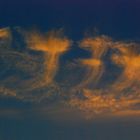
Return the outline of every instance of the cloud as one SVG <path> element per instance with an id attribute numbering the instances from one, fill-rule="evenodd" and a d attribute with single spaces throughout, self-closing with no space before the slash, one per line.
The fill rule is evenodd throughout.
<path id="1" fill-rule="evenodd" d="M 14 91 L 8 89 L 4 87 L 0 87 L 0 94 L 6 96 L 16 96 L 16 91 L 12 90 Z"/>
<path id="2" fill-rule="evenodd" d="M 0 39 L 8 38 L 10 35 L 10 29 L 8 28 L 3 28 L 1 29 L 0 30 Z"/>
<path id="3" fill-rule="evenodd" d="M 40 51 L 44 53 L 44 70 L 43 81 L 42 83 L 47 85 L 53 83 L 53 81 L 59 66 L 59 59 L 62 54 L 69 50 L 69 48 L 71 45 L 71 41 L 67 38 L 61 35 L 62 33 L 59 31 L 51 31 L 46 35 L 40 34 L 36 32 L 37 33 L 32 33 L 28 36 L 27 41 L 28 44 L 30 49 L 37 51 Z"/>
<path id="4" fill-rule="evenodd" d="M 122 112 L 129 114 L 133 113 L 138 114 L 139 110 L 135 111 L 134 110 L 135 106 L 140 103 L 140 95 L 139 90 L 140 92 L 139 83 L 140 79 L 139 78 L 140 65 L 139 44 L 138 44 L 134 42 L 116 41 L 108 37 L 104 36 L 99 36 L 101 37 L 97 37 L 91 38 L 93 37 L 83 39 L 80 44 L 81 47 L 90 50 L 92 54 L 92 57 L 88 59 L 83 59 L 81 64 L 84 65 L 87 69 L 87 73 L 84 78 L 84 81 L 80 83 L 81 92 L 81 96 L 79 99 L 79 95 L 75 95 L 75 96 L 71 98 L 70 103 L 69 101 L 70 106 L 75 107 L 80 110 L 81 110 L 86 113 L 87 118 L 95 118 L 98 116 L 110 114 L 110 115 L 117 114 L 122 114 Z M 121 73 L 116 77 L 114 81 L 105 88 L 99 88 L 95 85 L 94 88 L 89 87 L 89 85 L 94 85 L 97 81 L 100 85 L 100 81 L 102 80 L 102 76 L 107 75 L 109 75 L 108 70 L 107 68 L 106 70 L 105 64 L 106 64 L 104 59 L 106 55 L 107 55 L 109 51 L 111 52 L 110 59 L 105 61 L 112 61 L 107 63 L 113 63 L 117 70 L 117 67 L 121 69 Z M 112 77 L 113 79 L 113 74 Z M 106 81 L 108 80 L 107 78 Z"/>
<path id="5" fill-rule="evenodd" d="M 140 99 L 135 98 L 131 98 L 125 97 L 116 98 L 116 95 L 112 93 L 111 95 L 107 95 L 109 94 L 107 93 L 103 95 L 103 91 L 93 91 L 86 89 L 83 92 L 85 99 L 82 99 L 82 100 L 78 98 L 72 98 L 69 103 L 72 107 L 75 107 L 81 111 L 83 111 L 84 112 L 87 119 L 91 119 L 96 118 L 99 116 L 118 114 L 122 114 L 123 110 L 125 116 L 125 112 L 128 113 L 128 111 L 133 113 L 135 105 L 140 103 Z M 137 112 L 139 112 L 139 110 L 135 110 L 135 114 Z"/>
<path id="6" fill-rule="evenodd" d="M 85 66 L 87 70 L 86 73 L 87 73 L 83 81 L 83 82 L 80 83 L 79 87 L 84 87 L 89 85 L 92 84 L 92 86 L 96 85 L 100 79 L 103 74 L 104 70 L 103 56 L 105 55 L 110 46 L 112 42 L 111 39 L 105 36 L 100 36 L 102 37 L 97 37 L 93 38 L 91 37 L 83 39 L 80 43 L 80 47 L 82 48 L 90 51 L 92 55 L 91 58 L 81 60 L 81 65 L 83 65 Z"/>
<path id="7" fill-rule="evenodd" d="M 117 50 L 118 48 L 119 54 L 116 54 L 112 55 L 112 61 L 117 65 L 122 68 L 123 68 L 123 72 L 122 73 L 116 81 L 115 85 L 114 83 L 115 88 L 122 90 L 125 89 L 132 88 L 135 86 L 132 84 L 138 85 L 135 83 L 139 83 L 140 79 L 139 76 L 140 78 L 140 55 L 138 51 L 138 47 L 140 46 L 134 43 L 127 43 L 119 42 L 121 43 L 117 42 L 119 43 L 114 44 L 114 46 Z M 134 47 L 137 47 L 137 53 L 136 50 L 135 50 L 136 48 Z"/>
<path id="8" fill-rule="evenodd" d="M 28 32 L 22 36 L 21 34 L 22 41 L 16 40 L 18 45 L 18 50 L 16 47 L 12 48 L 12 44 L 10 38 L 16 38 L 8 28 L 0 29 L 0 44 L 1 48 L 0 53 L 0 61 L 1 65 L 0 74 L 0 89 L 1 99 L 3 96 L 16 98 L 25 101 L 29 101 L 38 104 L 42 104 L 42 108 L 46 108 L 44 110 L 38 109 L 43 114 L 48 114 L 57 116 L 57 109 L 59 113 L 59 117 L 61 117 L 62 112 L 75 112 L 84 114 L 85 118 L 94 118 L 101 116 L 110 115 L 110 116 L 122 114 L 130 114 L 132 113 L 139 114 L 140 92 L 139 84 L 140 80 L 140 56 L 139 43 L 122 41 L 116 41 L 112 38 L 107 36 L 98 36 L 85 38 L 79 42 L 79 50 L 81 49 L 89 51 L 92 55 L 88 58 L 80 58 L 73 62 L 67 59 L 66 64 L 61 63 L 60 57 L 65 53 L 69 51 L 72 45 L 72 41 L 66 37 L 59 31 L 51 31 L 47 33 L 33 32 L 35 31 Z M 58 82 L 57 78 L 58 76 L 67 81 L 61 80 Z M 110 75 L 112 81 L 110 84 L 108 81 Z M 57 108 L 53 109 L 53 104 L 57 104 Z M 51 110 L 48 112 L 48 103 Z M 107 86 L 99 86 L 101 83 Z M 114 72 L 110 72 L 113 67 Z M 21 46 L 26 45 L 24 49 Z M 106 66 L 107 63 L 110 66 Z M 103 80 L 104 77 L 107 78 Z M 70 116 L 72 117 L 73 113 Z M 105 58 L 109 57 L 109 59 Z M 9 39 L 2 39 L 7 38 Z"/>

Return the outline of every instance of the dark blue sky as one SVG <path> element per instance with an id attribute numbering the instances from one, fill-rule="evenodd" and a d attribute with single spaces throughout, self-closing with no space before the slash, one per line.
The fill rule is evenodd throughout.
<path id="1" fill-rule="evenodd" d="M 70 1 L 58 0 L 60 1 L 54 0 L 48 0 L 21 1 L 16 0 L 12 1 L 1 1 L 0 8 L 0 27 L 7 26 L 15 26 L 32 27 L 34 26 L 44 30 L 63 27 L 73 38 L 80 38 L 85 31 L 92 31 L 96 28 L 100 34 L 106 34 L 112 36 L 116 38 L 122 38 L 139 39 L 140 33 L 139 24 L 140 26 L 140 19 L 139 15 L 140 11 L 140 2 L 137 0 L 119 0 L 115 1 L 109 0 L 81 0 L 73 1 L 75 0 Z"/>

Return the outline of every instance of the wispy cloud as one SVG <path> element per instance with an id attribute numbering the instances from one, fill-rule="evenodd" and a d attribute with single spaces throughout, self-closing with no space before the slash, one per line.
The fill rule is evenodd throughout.
<path id="1" fill-rule="evenodd" d="M 139 85 L 140 79 L 140 58 L 139 43 L 122 41 L 116 41 L 112 38 L 107 36 L 98 36 L 85 38 L 79 42 L 79 49 L 83 49 L 89 51 L 92 55 L 88 58 L 79 58 L 73 66 L 70 60 L 66 61 L 68 65 L 63 65 L 60 61 L 60 56 L 69 51 L 72 45 L 72 41 L 66 37 L 59 31 L 51 31 L 47 33 L 43 33 L 31 31 L 26 33 L 24 37 L 22 38 L 26 45 L 26 49 L 22 50 L 10 49 L 7 50 L 0 41 L 1 53 L 0 58 L 2 68 L 0 71 L 0 94 L 7 97 L 11 96 L 23 100 L 33 101 L 37 103 L 41 102 L 46 110 L 46 103 L 51 105 L 56 101 L 58 106 L 57 110 L 61 110 L 63 105 L 68 107 L 64 109 L 66 113 L 70 109 L 78 112 L 82 112 L 85 116 L 85 118 L 94 118 L 98 116 L 110 115 L 129 114 L 133 113 L 139 115 L 140 91 Z M 9 29 L 0 29 L 0 38 L 6 38 L 12 35 Z M 62 79 L 66 79 L 68 83 L 62 82 L 57 82 L 56 77 L 59 75 Z M 108 68 L 112 68 L 113 67 L 118 76 L 113 75 Z M 1 40 L 5 45 L 9 45 L 11 40 Z M 108 83 L 108 74 L 112 79 L 112 83 Z M 69 80 L 65 74 L 65 72 L 69 74 Z M 104 87 L 99 85 L 102 83 L 107 85 Z M 70 86 L 68 86 L 69 83 L 77 83 Z M 63 74 L 59 71 L 63 67 Z M 65 71 L 69 68 L 69 73 Z M 107 77 L 103 82 L 103 77 Z M 105 66 L 108 62 L 109 67 Z M 84 71 L 83 73 L 79 73 L 79 71 Z M 22 47 L 22 43 L 18 42 Z M 109 56 L 109 60 L 105 58 Z M 67 67 L 69 64 L 71 68 Z M 44 112 L 45 110 L 39 110 Z"/>
<path id="2" fill-rule="evenodd" d="M 0 30 L 0 39 L 3 38 L 1 39 L 5 38 L 8 38 L 11 34 L 10 33 L 10 29 L 8 28 L 3 28 L 1 29 Z"/>
<path id="3" fill-rule="evenodd" d="M 87 69 L 85 79 L 80 84 L 81 87 L 85 86 L 89 86 L 87 85 L 92 84 L 92 86 L 96 86 L 94 84 L 98 83 L 98 82 L 103 74 L 104 70 L 104 66 L 103 59 L 104 53 L 105 55 L 110 46 L 111 42 L 109 38 L 105 36 L 100 36 L 102 37 L 97 37 L 93 38 L 91 37 L 83 39 L 80 43 L 80 47 L 90 51 L 92 55 L 91 58 L 88 59 L 84 59 L 80 61 L 82 66 L 84 64 Z"/>
<path id="4" fill-rule="evenodd" d="M 37 51 L 40 51 L 44 53 L 44 73 L 42 81 L 43 81 L 42 83 L 47 85 L 53 83 L 54 77 L 56 75 L 59 65 L 59 57 L 64 53 L 69 50 L 69 48 L 71 45 L 71 41 L 69 39 L 62 35 L 61 31 L 52 31 L 47 34 L 48 35 L 43 34 L 45 35 L 36 32 L 34 33 L 30 33 L 30 34 L 27 39 L 27 43 L 28 43 L 30 49 Z"/>

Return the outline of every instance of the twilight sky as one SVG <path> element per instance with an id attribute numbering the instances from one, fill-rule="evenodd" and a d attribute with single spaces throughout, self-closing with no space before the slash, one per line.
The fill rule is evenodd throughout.
<path id="1" fill-rule="evenodd" d="M 0 140 L 79 140 L 136 140 L 140 139 L 139 129 L 140 130 L 140 36 L 140 31 L 139 27 L 140 23 L 140 2 L 137 0 L 79 0 L 75 1 L 53 0 L 35 0 L 23 1 L 15 0 L 11 1 L 5 0 L 0 1 Z"/>

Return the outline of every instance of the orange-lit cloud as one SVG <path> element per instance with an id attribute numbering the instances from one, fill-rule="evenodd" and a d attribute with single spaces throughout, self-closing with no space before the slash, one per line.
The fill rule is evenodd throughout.
<path id="1" fill-rule="evenodd" d="M 10 35 L 10 30 L 7 28 L 2 28 L 4 29 L 0 29 L 0 39 L 3 38 L 1 39 L 5 38 L 8 38 Z"/>
<path id="2" fill-rule="evenodd" d="M 90 85 L 88 84 L 96 85 L 100 79 L 104 71 L 104 65 L 103 58 L 107 51 L 110 47 L 112 42 L 111 39 L 105 36 L 100 36 L 102 37 L 98 37 L 92 38 L 93 37 L 83 39 L 80 43 L 80 47 L 84 49 L 89 50 L 92 54 L 91 58 L 87 59 L 83 59 L 80 61 L 82 65 L 84 65 L 86 67 L 87 71 L 86 73 L 87 73 L 83 81 L 83 82 L 80 83 L 79 87 L 84 87 Z"/>
<path id="3" fill-rule="evenodd" d="M 72 107 L 76 107 L 80 110 L 84 111 L 85 112 L 87 117 L 96 118 L 97 115 L 106 114 L 113 115 L 117 114 L 121 116 L 121 114 L 125 115 L 130 114 L 134 112 L 135 114 L 140 115 L 139 110 L 137 110 L 133 111 L 133 107 L 138 104 L 140 103 L 140 90 L 139 86 L 140 78 L 140 57 L 139 53 L 138 48 L 139 45 L 135 43 L 130 43 L 115 41 L 105 37 L 106 38 L 99 37 L 97 38 L 90 38 L 83 40 L 82 45 L 85 49 L 85 47 L 92 52 L 92 57 L 89 59 L 84 59 L 82 60 L 82 64 L 83 64 L 90 68 L 87 73 L 85 77 L 85 82 L 84 80 L 81 84 L 82 90 L 81 92 L 85 98 L 86 99 L 77 98 L 75 97 L 71 99 L 69 103 Z M 104 67 L 104 63 L 103 55 L 107 54 L 108 49 L 112 49 L 112 53 L 115 49 L 115 52 L 111 54 L 111 59 L 113 63 L 117 66 L 121 68 L 122 72 L 119 77 L 115 79 L 113 83 L 106 88 L 105 89 L 99 88 L 101 89 L 92 88 L 94 89 L 88 88 L 88 86 L 87 85 L 98 81 L 101 77 L 103 73 L 104 74 L 108 73 L 108 72 L 107 68 L 105 71 Z M 125 89 L 126 91 L 123 90 Z"/>
<path id="4" fill-rule="evenodd" d="M 9 96 L 15 96 L 16 98 L 16 91 L 8 89 L 4 87 L 0 87 L 0 95 Z"/>
<path id="5" fill-rule="evenodd" d="M 128 43 L 117 43 L 113 46 L 119 50 L 119 54 L 116 54 L 112 55 L 112 61 L 117 65 L 123 69 L 123 71 L 122 73 L 116 81 L 114 85 L 114 88 L 121 90 L 126 89 L 130 87 L 131 88 L 133 88 L 134 85 L 132 84 L 138 85 L 135 83 L 139 83 L 140 81 L 140 55 L 139 53 L 135 51 L 135 46 L 136 48 L 137 44 L 130 43 L 126 44 Z"/>
<path id="6" fill-rule="evenodd" d="M 140 109 L 139 110 L 140 98 L 140 56 L 139 45 L 138 43 L 134 43 L 122 41 L 115 41 L 109 37 L 103 36 L 84 38 L 79 44 L 80 49 L 88 50 L 91 54 L 90 58 L 79 58 L 77 62 L 79 62 L 72 65 L 70 60 L 66 61 L 72 68 L 68 68 L 60 63 L 59 64 L 60 56 L 70 49 L 72 41 L 62 35 L 60 31 L 53 31 L 46 34 L 35 32 L 31 32 L 23 39 L 28 46 L 24 49 L 20 50 L 20 47 L 24 45 L 18 42 L 18 49 L 6 47 L 10 41 L 6 39 L 12 36 L 9 29 L 0 29 L 0 44 L 2 42 L 0 53 L 0 60 L 2 69 L 0 71 L 0 95 L 8 97 L 11 96 L 26 101 L 33 101 L 37 103 L 54 99 L 58 99 L 55 110 L 52 105 L 47 113 L 50 114 L 50 119 L 53 115 L 56 116 L 58 112 L 60 119 L 63 112 L 78 112 L 82 112 L 85 116 L 85 118 L 94 118 L 97 116 L 104 116 L 108 114 L 111 116 L 117 116 L 133 114 L 133 113 L 139 115 Z M 116 71 L 118 75 L 114 78 L 112 73 L 110 74 L 105 62 L 106 61 L 114 65 L 112 66 Z M 62 79 L 66 79 L 68 84 L 67 85 L 64 81 L 57 84 L 55 75 L 64 76 Z M 112 83 L 107 82 L 109 73 L 112 77 Z M 58 71 L 59 67 L 63 67 L 64 74 Z M 106 87 L 99 86 L 101 82 L 106 82 Z M 109 59 L 104 59 L 110 50 Z M 106 80 L 102 81 L 102 76 L 107 76 Z M 38 111 L 43 111 L 48 108 L 42 103 L 45 109 Z M 67 74 L 72 78 L 67 79 L 66 73 Z M 70 69 L 65 72 L 66 69 Z M 64 107 L 66 104 L 67 108 Z M 83 78 L 83 80 L 78 80 Z"/>
<path id="7" fill-rule="evenodd" d="M 72 107 L 77 108 L 77 109 L 82 111 L 85 112 L 86 116 L 87 119 L 96 118 L 97 116 L 108 115 L 106 114 L 110 115 L 117 114 L 115 115 L 120 114 L 121 116 L 122 112 L 126 112 L 126 114 L 127 116 L 128 111 L 131 112 L 133 112 L 133 108 L 135 105 L 140 103 L 140 99 L 138 98 L 134 98 L 122 97 L 117 99 L 113 93 L 111 95 L 107 95 L 99 94 L 97 94 L 104 91 L 93 91 L 85 89 L 83 93 L 85 99 L 74 98 L 73 97 L 69 103 Z M 139 111 L 140 110 L 135 111 L 135 115 L 137 111 L 138 113 Z M 123 114 L 124 116 L 125 114 L 125 113 Z M 140 116 L 140 113 L 139 114 Z"/>
<path id="8" fill-rule="evenodd" d="M 70 44 L 71 46 L 71 41 L 65 37 L 62 37 L 59 32 L 60 31 L 51 31 L 53 32 L 49 32 L 48 35 L 46 35 L 40 34 L 36 32 L 37 33 L 31 33 L 29 37 L 28 36 L 28 41 L 27 41 L 30 48 L 31 49 L 37 51 L 42 51 L 44 54 L 44 74 L 43 76 L 44 84 L 48 85 L 49 84 L 53 82 L 54 76 L 55 76 L 59 66 L 59 57 L 64 53 L 69 50 Z"/>

